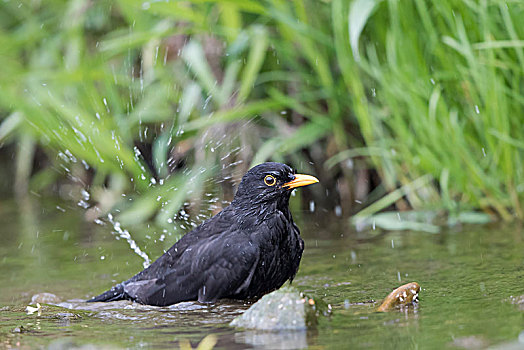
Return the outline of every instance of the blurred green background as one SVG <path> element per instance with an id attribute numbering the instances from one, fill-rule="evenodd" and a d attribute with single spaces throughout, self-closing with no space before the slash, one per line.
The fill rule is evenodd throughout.
<path id="1" fill-rule="evenodd" d="M 315 174 L 323 184 L 303 193 L 301 202 L 365 219 L 385 209 L 439 214 L 455 220 L 482 221 L 489 217 L 508 221 L 524 219 L 524 108 L 523 80 L 524 76 L 524 3 L 520 1 L 450 1 L 308 0 L 303 1 L 197 0 L 193 1 L 79 0 L 19 1 L 5 0 L 0 3 L 0 169 L 2 195 L 57 194 L 70 198 L 89 209 L 86 214 L 91 220 L 113 211 L 121 223 L 131 225 L 149 222 L 164 226 L 188 212 L 217 211 L 233 195 L 233 186 L 251 165 L 268 160 L 287 162 L 301 172 Z"/>

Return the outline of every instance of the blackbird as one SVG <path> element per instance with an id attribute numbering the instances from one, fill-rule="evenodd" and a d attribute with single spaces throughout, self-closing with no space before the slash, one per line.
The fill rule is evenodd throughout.
<path id="1" fill-rule="evenodd" d="M 89 300 L 91 302 L 102 302 L 126 299 L 149 305 L 163 306 L 185 301 L 213 302 L 220 298 L 243 299 L 250 299 L 259 297 L 280 287 L 288 280 L 292 281 L 298 269 L 304 247 L 298 228 L 293 221 L 288 205 L 291 192 L 295 188 L 319 182 L 316 178 L 308 175 L 294 174 L 293 169 L 284 164 L 269 162 L 253 167 L 243 176 L 233 201 L 229 206 L 185 235 L 159 258 L 148 267 L 128 280 Z"/>

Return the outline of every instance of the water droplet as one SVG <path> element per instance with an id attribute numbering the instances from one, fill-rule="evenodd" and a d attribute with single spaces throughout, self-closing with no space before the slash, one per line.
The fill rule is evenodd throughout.
<path id="1" fill-rule="evenodd" d="M 110 111 L 108 105 L 107 100 L 104 96 L 103 101 L 103 102 L 106 107 L 107 112 L 110 113 Z"/>
<path id="2" fill-rule="evenodd" d="M 166 65 L 168 56 L 169 48 L 169 46 L 166 46 L 165 49 L 163 63 L 164 67 Z"/>

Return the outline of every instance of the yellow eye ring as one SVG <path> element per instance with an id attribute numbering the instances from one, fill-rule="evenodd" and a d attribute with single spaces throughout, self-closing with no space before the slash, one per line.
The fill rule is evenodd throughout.
<path id="1" fill-rule="evenodd" d="M 264 179 L 264 183 L 268 186 L 274 186 L 276 183 L 276 178 L 274 176 L 270 175 L 266 175 Z"/>

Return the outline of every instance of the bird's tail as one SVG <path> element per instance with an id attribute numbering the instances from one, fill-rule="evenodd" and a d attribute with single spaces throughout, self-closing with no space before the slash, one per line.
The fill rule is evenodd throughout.
<path id="1" fill-rule="evenodd" d="M 89 300 L 86 301 L 89 302 L 107 302 L 121 300 L 130 298 L 128 296 L 124 289 L 124 285 L 121 283 L 113 287 L 109 290 L 97 296 L 96 296 Z"/>

